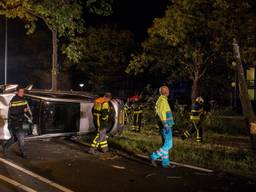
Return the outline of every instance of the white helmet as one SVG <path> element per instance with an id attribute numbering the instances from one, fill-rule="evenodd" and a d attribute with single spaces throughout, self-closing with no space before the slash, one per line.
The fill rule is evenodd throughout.
<path id="1" fill-rule="evenodd" d="M 201 104 L 205 103 L 204 102 L 204 99 L 201 97 L 197 97 L 196 99 L 196 103 L 197 102 Z"/>

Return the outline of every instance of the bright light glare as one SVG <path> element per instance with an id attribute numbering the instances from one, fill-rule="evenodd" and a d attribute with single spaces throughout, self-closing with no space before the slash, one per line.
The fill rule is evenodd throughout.
<path id="1" fill-rule="evenodd" d="M 84 87 L 84 83 L 80 83 L 79 85 L 82 89 Z"/>

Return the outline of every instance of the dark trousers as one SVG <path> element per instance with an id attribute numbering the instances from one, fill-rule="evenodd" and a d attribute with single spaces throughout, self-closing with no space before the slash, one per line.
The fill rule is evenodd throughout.
<path id="1" fill-rule="evenodd" d="M 94 119 L 94 124 L 97 130 L 97 134 L 94 139 L 91 145 L 92 148 L 102 149 L 104 148 L 108 148 L 107 135 L 107 129 L 106 129 L 109 125 L 108 126 L 108 121 L 104 121 L 100 119 L 100 116 L 94 115 L 93 121 Z"/>
<path id="2" fill-rule="evenodd" d="M 12 145 L 17 142 L 18 142 L 18 146 L 21 153 L 24 154 L 24 149 L 25 141 L 24 143 L 25 133 L 23 129 L 22 130 L 22 125 L 14 125 L 9 128 L 9 130 L 11 137 L 8 141 L 5 142 L 3 146 L 5 149 L 6 150 Z"/>
<path id="3" fill-rule="evenodd" d="M 142 113 L 134 112 L 133 117 L 133 123 L 132 128 L 135 132 L 136 131 L 140 132 L 141 131 L 142 119 Z"/>
<path id="4" fill-rule="evenodd" d="M 203 130 L 201 126 L 200 127 L 201 121 L 191 121 L 191 124 L 188 129 L 184 132 L 183 137 L 185 139 L 189 137 L 196 132 L 196 141 L 198 142 L 202 142 L 203 138 Z"/>

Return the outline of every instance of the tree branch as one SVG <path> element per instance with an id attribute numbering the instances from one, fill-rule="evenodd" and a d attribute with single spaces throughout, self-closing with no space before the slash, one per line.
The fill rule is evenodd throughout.
<path id="1" fill-rule="evenodd" d="M 37 13 L 30 9 L 26 8 L 24 8 L 26 12 L 27 12 L 32 15 L 41 19 L 42 19 L 47 26 L 51 32 L 55 32 L 56 31 L 52 29 L 52 28 L 47 21 L 47 18 Z"/>
<path id="2" fill-rule="evenodd" d="M 202 78 L 202 75 L 203 77 L 206 72 L 209 66 L 208 64 L 207 66 L 207 64 L 210 59 L 211 58 L 215 55 L 214 54 L 213 52 L 212 54 L 209 55 L 211 56 L 208 56 L 204 63 L 204 67 L 205 66 L 201 73 L 199 75 L 199 79 Z"/>

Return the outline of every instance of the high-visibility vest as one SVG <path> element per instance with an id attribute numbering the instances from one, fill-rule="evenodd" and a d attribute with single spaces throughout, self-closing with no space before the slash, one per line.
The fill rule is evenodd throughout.
<path id="1" fill-rule="evenodd" d="M 190 119 L 193 121 L 198 121 L 200 120 L 201 116 L 202 115 L 204 110 L 203 111 L 203 106 L 200 104 L 196 102 L 197 103 L 195 103 L 192 105 Z"/>
<path id="2" fill-rule="evenodd" d="M 167 96 L 161 95 L 158 99 L 156 103 L 155 110 L 156 108 L 156 112 L 162 122 L 164 126 L 168 126 L 172 127 L 175 123 L 174 124 L 173 116 L 170 106 L 168 102 L 168 100 Z"/>
<path id="3" fill-rule="evenodd" d="M 92 111 L 93 115 L 97 116 L 99 119 L 104 121 L 108 120 L 110 111 L 110 108 L 109 103 L 105 98 L 101 97 L 95 100 L 94 106 Z"/>
<path id="4" fill-rule="evenodd" d="M 143 111 L 141 105 L 137 104 L 139 103 L 135 103 L 132 105 L 133 113 L 136 114 L 141 114 Z"/>

